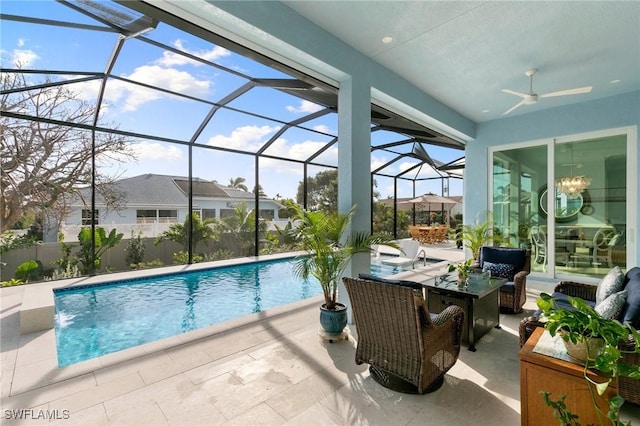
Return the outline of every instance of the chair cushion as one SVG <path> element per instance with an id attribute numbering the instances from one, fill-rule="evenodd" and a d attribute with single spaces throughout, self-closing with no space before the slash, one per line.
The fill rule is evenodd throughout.
<path id="1" fill-rule="evenodd" d="M 423 286 L 419 283 L 414 281 L 404 280 L 400 280 L 388 279 L 381 277 L 366 273 L 360 273 L 359 278 L 371 281 L 383 283 L 393 285 L 398 285 L 413 288 L 411 289 L 422 290 Z"/>
<path id="2" fill-rule="evenodd" d="M 624 323 L 631 323 L 635 328 L 640 328 L 640 267 L 634 267 L 627 272 L 626 277 L 627 281 L 624 288 L 627 292 L 627 296 L 623 316 L 621 320 Z"/>
<path id="3" fill-rule="evenodd" d="M 599 283 L 596 292 L 596 306 L 609 296 L 614 293 L 619 292 L 622 288 L 624 284 L 625 277 L 621 270 L 618 266 L 614 266 L 602 279 Z"/>
<path id="4" fill-rule="evenodd" d="M 609 319 L 617 319 L 624 308 L 627 297 L 627 290 L 623 290 L 612 294 L 605 299 L 599 304 L 596 304 L 595 311 L 599 313 L 603 317 Z"/>
<path id="5" fill-rule="evenodd" d="M 500 291 L 502 292 L 511 293 L 515 293 L 515 283 L 512 281 L 506 283 L 500 287 Z"/>
<path id="6" fill-rule="evenodd" d="M 482 270 L 483 272 L 490 271 L 492 277 L 496 277 L 505 278 L 509 280 L 513 280 L 515 268 L 513 264 L 503 263 L 496 263 L 484 261 Z"/>

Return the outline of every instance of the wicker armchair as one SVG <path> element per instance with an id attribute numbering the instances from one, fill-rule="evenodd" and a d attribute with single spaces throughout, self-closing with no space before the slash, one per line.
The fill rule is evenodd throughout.
<path id="1" fill-rule="evenodd" d="M 562 281 L 555 287 L 554 292 L 561 293 L 573 297 L 578 297 L 595 305 L 597 285 L 587 284 L 569 281 Z M 635 404 L 640 404 L 640 380 L 626 377 L 618 377 L 618 389 L 619 393 L 625 400 Z M 522 319 L 519 326 L 519 336 L 520 348 L 524 345 L 533 332 L 538 327 L 544 327 L 544 323 L 540 322 L 537 316 L 530 316 Z M 619 347 L 623 352 L 623 359 L 625 363 L 632 365 L 640 365 L 640 354 L 634 352 L 634 345 L 632 337 L 627 340 L 620 342 Z"/>
<path id="2" fill-rule="evenodd" d="M 526 303 L 526 280 L 531 268 L 531 250 L 515 248 L 482 246 L 480 249 L 479 256 L 479 266 L 481 270 L 484 266 L 484 262 L 501 263 L 506 263 L 514 266 L 513 275 L 507 278 L 508 282 L 500 288 L 499 298 L 500 298 L 499 304 L 501 308 L 513 313 L 520 313 L 524 304 Z"/>
<path id="3" fill-rule="evenodd" d="M 368 363 L 371 377 L 385 387 L 401 392 L 424 394 L 438 389 L 443 383 L 445 373 L 455 364 L 459 355 L 464 318 L 464 313 L 461 307 L 451 305 L 438 315 L 430 315 L 425 304 L 421 287 L 418 283 L 397 282 L 393 284 L 388 281 L 384 282 L 344 277 L 343 281 L 345 285 L 350 299 L 357 330 L 358 341 L 355 358 L 357 364 Z"/>

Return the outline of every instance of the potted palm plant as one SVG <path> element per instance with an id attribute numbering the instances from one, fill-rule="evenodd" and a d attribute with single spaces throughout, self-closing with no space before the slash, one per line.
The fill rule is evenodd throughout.
<path id="1" fill-rule="evenodd" d="M 577 297 L 567 297 L 573 309 L 557 307 L 554 298 L 543 292 L 536 303 L 542 312 L 541 319 L 552 336 L 558 334 L 563 339 L 569 355 L 584 364 L 584 377 L 592 394 L 594 405 L 602 424 L 622 425 L 619 419 L 619 412 L 624 399 L 618 395 L 609 399 L 609 413 L 602 413 L 595 401 L 595 392 L 602 396 L 610 383 L 618 377 L 640 378 L 640 366 L 623 363 L 622 351 L 619 347 L 619 342 L 632 336 L 635 343 L 635 351 L 640 353 L 640 336 L 631 324 L 622 324 L 617 320 L 605 318 L 582 299 Z M 548 392 L 542 392 L 546 404 L 555 410 L 563 425 L 574 425 L 578 415 L 567 411 L 564 402 L 565 395 L 558 400 L 551 400 Z M 607 374 L 607 380 L 601 383 L 597 383 L 587 375 L 589 366 Z"/>
<path id="2" fill-rule="evenodd" d="M 462 240 L 465 246 L 470 250 L 476 267 L 480 264 L 478 258 L 481 247 L 487 245 L 492 241 L 494 246 L 499 246 L 504 242 L 504 238 L 495 227 L 490 211 L 487 215 L 488 219 L 481 222 L 477 220 L 474 224 L 464 225 L 458 232 L 457 238 Z"/>
<path id="3" fill-rule="evenodd" d="M 346 326 L 347 316 L 346 306 L 338 301 L 338 285 L 342 274 L 354 255 L 361 253 L 370 253 L 372 245 L 386 245 L 392 247 L 399 248 L 390 238 L 379 236 L 374 236 L 364 232 L 350 232 L 350 224 L 355 211 L 355 206 L 347 213 L 329 213 L 322 211 L 308 211 L 297 207 L 296 216 L 296 229 L 304 255 L 300 256 L 294 268 L 295 274 L 305 279 L 312 275 L 318 280 L 322 288 L 324 297 L 320 318 L 321 325 L 327 334 L 340 334 Z"/>

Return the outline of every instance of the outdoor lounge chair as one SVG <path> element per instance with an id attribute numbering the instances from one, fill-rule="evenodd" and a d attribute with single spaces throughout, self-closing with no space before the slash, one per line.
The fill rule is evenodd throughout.
<path id="1" fill-rule="evenodd" d="M 458 359 L 464 321 L 464 311 L 459 306 L 451 305 L 437 315 L 429 314 L 423 297 L 422 286 L 418 283 L 407 281 L 395 281 L 376 278 L 372 279 L 360 279 L 344 277 L 343 280 L 350 299 L 357 331 L 357 346 L 355 360 L 357 364 L 368 363 L 371 377 L 383 386 L 399 392 L 423 394 L 434 391 L 442 385 L 445 373 L 453 366 Z"/>
<path id="2" fill-rule="evenodd" d="M 484 271 L 491 270 L 492 276 L 506 278 L 508 282 L 500 288 L 499 301 L 500 308 L 506 309 L 514 313 L 520 313 L 526 300 L 526 280 L 527 276 L 530 272 L 531 260 L 531 250 L 515 248 L 484 246 L 480 248 L 479 259 L 480 268 Z"/>
<path id="3" fill-rule="evenodd" d="M 420 250 L 420 242 L 413 240 L 403 240 L 398 243 L 401 251 L 400 255 L 396 257 L 382 258 L 380 263 L 396 266 L 406 266 L 411 265 L 413 269 L 415 263 L 419 258 L 421 253 L 426 266 L 426 255 L 424 250 Z"/>

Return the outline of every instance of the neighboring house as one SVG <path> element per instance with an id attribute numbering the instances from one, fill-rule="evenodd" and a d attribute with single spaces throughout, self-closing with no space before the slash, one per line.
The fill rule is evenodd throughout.
<path id="1" fill-rule="evenodd" d="M 101 196 L 97 196 L 94 216 L 96 225 L 103 227 L 108 231 L 114 227 L 128 239 L 132 231 L 136 236 L 139 232 L 144 237 L 155 237 L 175 223 L 181 223 L 187 218 L 189 185 L 187 177 L 151 174 L 145 174 L 138 176 L 122 179 L 115 182 L 115 190 L 123 196 L 123 204 L 119 209 L 108 208 Z M 235 214 L 235 209 L 244 203 L 248 211 L 255 208 L 255 194 L 194 177 L 192 190 L 193 194 L 193 203 L 192 210 L 200 215 L 202 219 L 221 218 Z M 89 189 L 83 189 L 75 200 L 71 202 L 70 209 L 59 230 L 51 228 L 45 235 L 45 241 L 57 241 L 57 232 L 62 232 L 66 242 L 77 241 L 78 232 L 82 226 L 90 226 L 92 217 L 88 203 L 90 199 Z M 275 222 L 279 221 L 278 210 L 284 207 L 274 200 L 261 196 L 259 201 L 260 217 Z"/>

